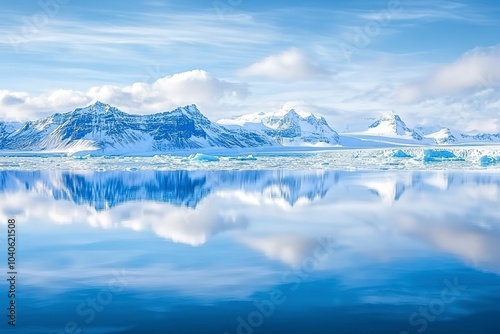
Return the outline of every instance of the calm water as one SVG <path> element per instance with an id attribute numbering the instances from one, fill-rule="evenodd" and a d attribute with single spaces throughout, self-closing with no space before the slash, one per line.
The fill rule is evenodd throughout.
<path id="1" fill-rule="evenodd" d="M 0 217 L 5 232 L 0 235 L 2 269 L 7 267 L 6 232 L 8 218 L 17 219 L 17 322 L 16 333 L 394 333 L 500 333 L 500 174 L 472 172 L 402 172 L 267 171 L 221 172 L 186 171 L 156 172 L 44 172 L 2 171 L 0 175 Z M 0 304 L 3 310 L 8 306 L 6 280 L 2 279 Z M 6 317 L 2 316 L 1 331 L 8 329 Z"/>

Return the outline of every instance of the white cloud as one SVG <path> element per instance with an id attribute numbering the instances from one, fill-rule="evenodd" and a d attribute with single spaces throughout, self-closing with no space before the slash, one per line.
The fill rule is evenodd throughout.
<path id="1" fill-rule="evenodd" d="M 197 104 L 201 107 L 213 107 L 228 101 L 243 99 L 248 95 L 248 88 L 246 84 L 225 81 L 214 77 L 202 70 L 194 70 L 163 77 L 150 84 L 142 82 L 138 82 L 123 87 L 108 85 L 92 87 L 85 92 L 60 89 L 45 94 L 33 96 L 25 92 L 13 92 L 6 90 L 0 91 L 0 118 L 21 120 L 37 118 L 58 111 L 69 111 L 77 107 L 81 107 L 96 100 L 104 101 L 125 111 L 141 113 L 147 113 L 164 111 L 188 104 Z"/>
<path id="2" fill-rule="evenodd" d="M 484 48 L 477 48 L 466 53 L 453 63 L 440 66 L 432 73 L 418 82 L 406 85 L 401 88 L 398 93 L 398 101 L 405 103 L 412 103 L 423 100 L 427 98 L 448 95 L 454 95 L 473 90 L 483 90 L 487 88 L 499 86 L 500 80 L 500 45 Z"/>
<path id="3" fill-rule="evenodd" d="M 305 237 L 292 235 L 278 235 L 274 236 L 257 238 L 243 238 L 242 243 L 262 253 L 270 259 L 280 261 L 293 267 L 298 266 L 308 257 L 312 255 L 314 248 L 317 247 L 317 241 L 309 237 Z"/>
<path id="4" fill-rule="evenodd" d="M 248 225 L 248 220 L 243 216 L 224 217 L 218 211 L 205 207 L 196 210 L 184 209 L 184 208 L 169 212 L 162 216 L 160 220 L 151 222 L 151 228 L 158 236 L 174 241 L 172 242 L 181 243 L 193 246 L 198 246 L 207 242 L 210 237 L 223 232 L 231 230 L 238 230 L 245 229 Z M 139 225 L 149 220 L 143 216 L 137 218 L 134 223 Z M 150 218 L 159 217 L 156 215 Z"/>
<path id="5" fill-rule="evenodd" d="M 279 54 L 273 55 L 240 70 L 239 75 L 248 77 L 253 76 L 268 78 L 274 80 L 301 80 L 308 79 L 329 74 L 329 71 L 322 67 L 312 62 L 306 55 L 296 48 L 292 48 Z"/>
<path id="6" fill-rule="evenodd" d="M 17 217 L 26 221 L 49 221 L 53 223 L 62 225 L 76 223 L 85 223 L 96 228 L 109 229 L 122 227 L 137 231 L 152 231 L 159 237 L 178 243 L 194 246 L 199 246 L 206 243 L 214 236 L 228 231 L 243 230 L 249 226 L 248 217 L 217 209 L 203 204 L 195 209 L 184 207 L 178 207 L 169 204 L 150 202 L 128 202 L 105 211 L 98 211 L 90 206 L 78 205 L 68 201 L 58 201 L 44 196 L 45 189 L 41 188 L 31 192 L 18 192 L 0 195 L 1 202 L 0 207 L 0 218 L 7 217 L 11 212 L 15 212 Z M 29 208 L 22 208 L 12 203 L 30 203 Z"/>
<path id="7" fill-rule="evenodd" d="M 420 103 L 416 106 L 412 105 L 406 107 L 411 112 L 419 111 L 418 115 L 420 119 L 425 119 L 424 125 L 438 124 L 465 132 L 476 133 L 500 133 L 500 90 L 492 88 L 488 88 L 468 95 L 453 97 L 441 97 L 428 99 Z"/>

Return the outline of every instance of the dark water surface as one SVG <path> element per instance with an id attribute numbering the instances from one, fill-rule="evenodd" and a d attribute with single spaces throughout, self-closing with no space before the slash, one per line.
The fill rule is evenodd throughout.
<path id="1" fill-rule="evenodd" d="M 47 172 L 1 171 L 0 176 L 0 217 L 5 232 L 0 234 L 2 274 L 7 277 L 7 221 L 14 217 L 17 225 L 16 264 L 18 273 L 16 283 L 17 327 L 7 326 L 8 282 L 2 278 L 0 303 L 4 313 L 0 331 L 11 333 L 321 333 L 500 333 L 500 174 L 475 172 L 398 172 L 272 171 L 212 172 L 194 171 L 148 172 Z"/>

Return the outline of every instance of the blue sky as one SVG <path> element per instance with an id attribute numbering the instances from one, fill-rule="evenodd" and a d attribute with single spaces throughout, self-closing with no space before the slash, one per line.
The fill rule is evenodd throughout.
<path id="1" fill-rule="evenodd" d="M 385 109 L 394 109 L 411 125 L 436 123 L 469 131 L 500 132 L 500 40 L 500 5 L 495 1 L 422 1 L 406 0 L 341 2 L 335 1 L 263 1 L 233 0 L 180 2 L 156 0 L 134 1 L 25 0 L 2 4 L 0 19 L 0 117 L 7 119 L 27 119 L 47 115 L 57 111 L 68 111 L 99 99 L 129 112 L 148 113 L 172 109 L 180 105 L 196 103 L 209 118 L 214 119 L 258 111 L 270 111 L 283 105 L 324 115 L 337 130 L 346 122 Z"/>

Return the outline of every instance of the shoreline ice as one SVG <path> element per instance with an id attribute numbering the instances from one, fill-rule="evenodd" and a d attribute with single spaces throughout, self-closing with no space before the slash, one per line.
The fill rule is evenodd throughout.
<path id="1" fill-rule="evenodd" d="M 44 153 L 0 154 L 0 170 L 88 170 L 93 171 L 116 170 L 128 170 L 132 171 L 143 170 L 277 170 L 281 169 L 296 170 L 487 170 L 500 170 L 500 146 L 465 146 L 427 147 L 403 147 L 379 149 L 355 149 L 301 150 L 261 151 L 257 150 L 213 152 L 180 152 L 176 155 L 170 154 L 159 154 L 152 156 L 103 156 L 54 154 Z"/>

